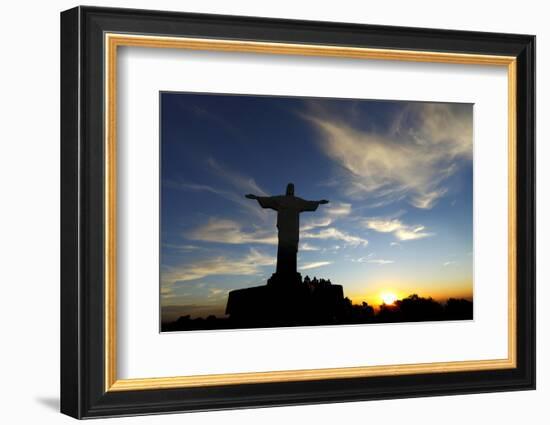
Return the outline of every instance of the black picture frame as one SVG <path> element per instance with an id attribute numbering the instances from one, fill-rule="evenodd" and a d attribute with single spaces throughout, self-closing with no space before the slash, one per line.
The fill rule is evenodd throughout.
<path id="1" fill-rule="evenodd" d="M 76 418 L 84 418 L 252 407 L 305 404 L 535 389 L 535 36 L 525 35 L 443 30 L 214 15 L 88 7 L 77 7 L 61 13 L 61 412 Z M 105 391 L 104 254 L 104 193 L 105 183 L 104 144 L 104 36 L 106 32 L 175 36 L 355 47 L 514 56 L 517 61 L 517 309 L 517 367 L 510 369 L 334 379 L 128 391 Z"/>

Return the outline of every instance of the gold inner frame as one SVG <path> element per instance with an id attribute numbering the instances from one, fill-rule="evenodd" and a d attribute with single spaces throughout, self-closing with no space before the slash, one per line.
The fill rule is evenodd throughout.
<path id="1" fill-rule="evenodd" d="M 512 56 L 501 56 L 436 52 L 298 44 L 136 35 L 106 33 L 104 41 L 105 51 L 105 130 L 105 264 L 105 391 L 121 391 L 243 384 L 399 375 L 422 373 L 435 373 L 516 368 L 516 259 L 517 245 L 516 222 L 516 99 L 516 58 Z M 117 209 L 116 196 L 117 76 L 117 50 L 121 46 L 201 50 L 332 57 L 420 62 L 502 66 L 507 68 L 508 76 L 508 358 L 502 359 L 371 366 L 223 374 L 122 379 L 117 379 L 116 270 L 117 259 L 116 252 L 116 213 Z"/>

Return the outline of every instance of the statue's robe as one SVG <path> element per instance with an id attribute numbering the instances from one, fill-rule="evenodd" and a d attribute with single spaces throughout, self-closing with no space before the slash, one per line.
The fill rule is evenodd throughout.
<path id="1" fill-rule="evenodd" d="M 257 199 L 260 205 L 264 208 L 268 208 L 277 211 L 278 244 L 277 261 L 277 274 L 294 276 L 297 271 L 297 255 L 299 239 L 299 217 L 301 212 L 310 211 L 315 211 L 319 205 L 319 201 L 309 201 L 290 195 L 280 195 L 282 196 L 264 197 L 258 197 Z"/>

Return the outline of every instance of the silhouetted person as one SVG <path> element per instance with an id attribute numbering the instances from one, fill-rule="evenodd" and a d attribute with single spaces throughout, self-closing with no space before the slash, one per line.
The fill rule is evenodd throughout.
<path id="1" fill-rule="evenodd" d="M 288 183 L 285 195 L 266 197 L 262 197 L 251 194 L 246 195 L 247 198 L 257 200 L 262 208 L 268 208 L 277 211 L 278 244 L 277 261 L 277 268 L 276 272 L 278 275 L 295 276 L 297 272 L 297 256 L 299 237 L 299 214 L 306 211 L 315 211 L 320 204 L 326 204 L 330 201 L 325 200 L 317 201 L 309 201 L 294 196 L 294 184 Z"/>

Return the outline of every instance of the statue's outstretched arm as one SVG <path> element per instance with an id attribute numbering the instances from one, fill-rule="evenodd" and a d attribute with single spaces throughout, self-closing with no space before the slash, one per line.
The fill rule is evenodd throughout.
<path id="1" fill-rule="evenodd" d="M 249 199 L 257 200 L 261 207 L 263 208 L 267 208 L 272 209 L 277 211 L 278 209 L 279 203 L 278 205 L 277 197 L 262 197 L 252 194 L 248 194 L 244 196 Z"/>
<path id="2" fill-rule="evenodd" d="M 326 200 L 315 201 L 311 201 L 301 200 L 302 204 L 300 210 L 303 211 L 316 211 L 319 205 L 322 204 L 326 204 L 330 201 Z"/>

